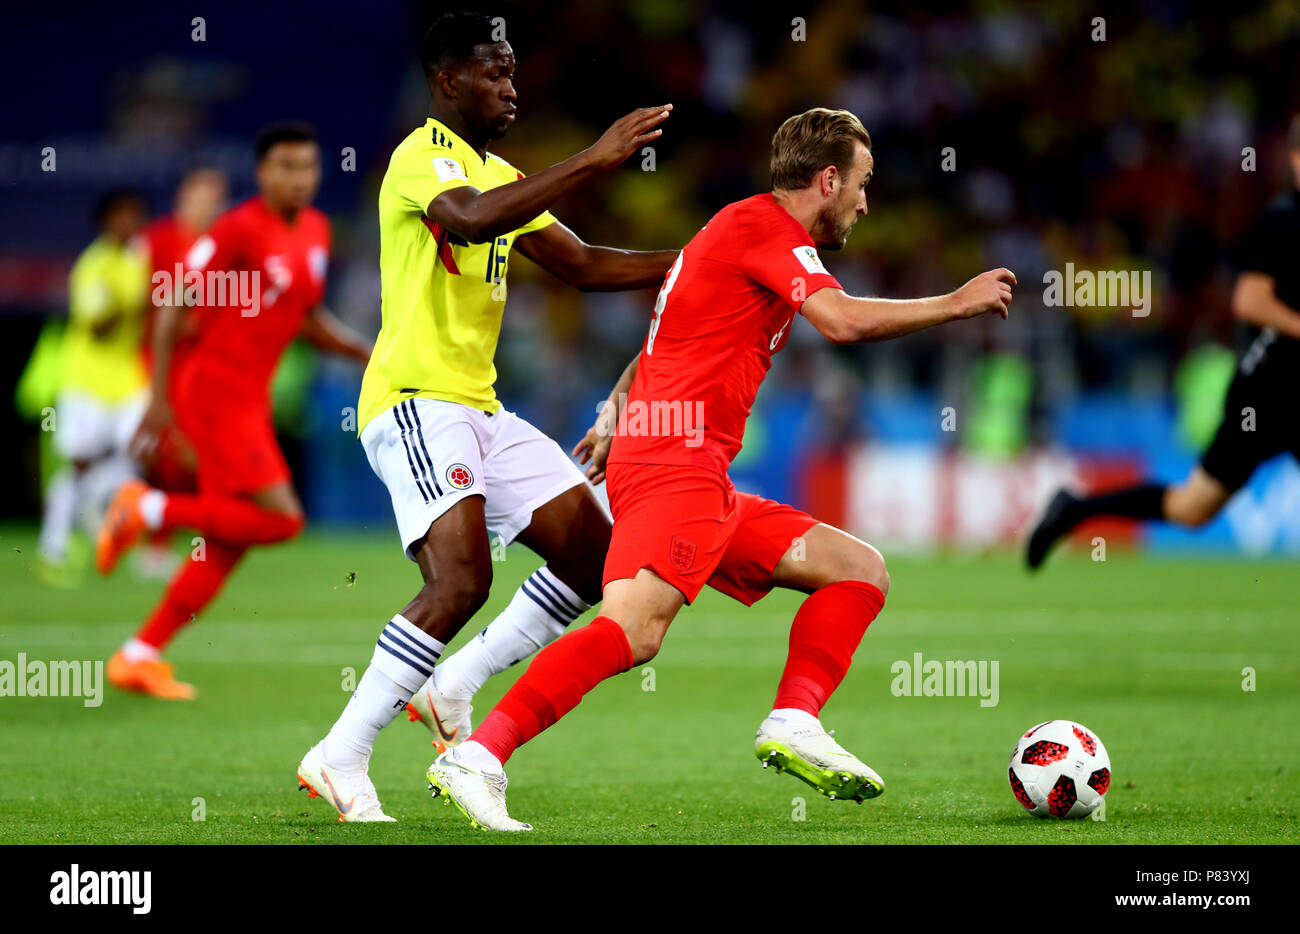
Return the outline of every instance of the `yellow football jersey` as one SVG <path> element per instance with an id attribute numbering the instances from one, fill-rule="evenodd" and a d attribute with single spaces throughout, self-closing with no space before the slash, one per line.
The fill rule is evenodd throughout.
<path id="1" fill-rule="evenodd" d="M 134 245 L 122 245 L 101 236 L 84 250 L 73 266 L 69 281 L 69 323 L 65 338 L 62 386 L 88 393 L 107 403 L 121 402 L 148 386 L 142 350 L 144 315 L 149 293 L 149 264 L 147 255 Z M 94 328 L 114 317 L 117 321 L 106 333 L 96 336 Z"/>
<path id="2" fill-rule="evenodd" d="M 484 243 L 472 244 L 441 227 L 424 213 L 437 194 L 465 185 L 484 191 L 521 179 L 524 175 L 490 152 L 484 160 L 468 144 L 431 117 L 396 147 L 381 185 L 379 199 L 382 326 L 363 380 L 358 407 L 359 428 L 403 399 L 414 396 L 445 400 L 495 413 L 500 407 L 493 388 L 496 376 L 494 359 L 505 305 L 507 258 L 515 237 L 549 226 L 556 219 L 547 211 L 519 229 Z"/>

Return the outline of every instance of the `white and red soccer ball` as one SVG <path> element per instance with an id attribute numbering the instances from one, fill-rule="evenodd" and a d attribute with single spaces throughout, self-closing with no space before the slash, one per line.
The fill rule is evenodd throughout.
<path id="1" fill-rule="evenodd" d="M 1051 720 L 1037 725 L 1021 736 L 1012 753 L 1009 765 L 1009 780 L 1015 798 L 1033 816 L 1077 819 L 1089 816 L 1100 807 L 1110 784 L 1110 761 L 1106 749 L 1097 735 L 1080 724 L 1067 720 Z"/>

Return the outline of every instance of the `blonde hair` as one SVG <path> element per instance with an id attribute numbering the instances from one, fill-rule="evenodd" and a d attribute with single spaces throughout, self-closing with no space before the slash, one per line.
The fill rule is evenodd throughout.
<path id="1" fill-rule="evenodd" d="M 869 151 L 871 147 L 870 135 L 857 117 L 849 111 L 814 108 L 785 120 L 772 138 L 771 171 L 773 190 L 797 190 L 807 187 L 821 170 L 833 164 L 841 174 L 846 174 L 852 165 L 856 142 L 861 142 Z"/>

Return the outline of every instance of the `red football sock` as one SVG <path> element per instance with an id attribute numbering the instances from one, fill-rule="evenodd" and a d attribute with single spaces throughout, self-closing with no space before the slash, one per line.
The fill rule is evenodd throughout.
<path id="1" fill-rule="evenodd" d="M 178 569 L 162 599 L 136 635 L 138 640 L 161 649 L 199 612 L 214 598 L 246 549 L 242 546 L 210 540 L 204 543 L 203 560 L 195 560 L 191 557 Z"/>
<path id="2" fill-rule="evenodd" d="M 795 616 L 790 633 L 788 658 L 773 705 L 773 709 L 796 708 L 817 716 L 828 699 L 844 678 L 854 653 L 868 626 L 881 610 L 886 596 L 873 584 L 860 581 L 841 581 L 822 588 L 808 597 Z"/>
<path id="3" fill-rule="evenodd" d="M 583 696 L 603 680 L 630 669 L 634 663 L 631 648 L 621 627 L 608 617 L 598 616 L 586 627 L 567 633 L 540 652 L 523 675 L 482 722 L 470 739 L 483 745 L 504 764 L 516 749 L 556 722 L 579 703 Z"/>
<path id="4" fill-rule="evenodd" d="M 181 526 L 197 529 L 206 536 L 228 543 L 245 545 L 274 543 L 291 538 L 302 529 L 304 522 L 301 516 L 264 509 L 249 501 L 234 497 L 182 494 L 167 494 L 163 514 L 163 528 L 168 529 Z"/>

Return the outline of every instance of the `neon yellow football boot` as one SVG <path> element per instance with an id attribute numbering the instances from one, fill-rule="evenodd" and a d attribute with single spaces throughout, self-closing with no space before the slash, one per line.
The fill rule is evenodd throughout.
<path id="1" fill-rule="evenodd" d="M 875 771 L 839 745 L 811 714 L 807 723 L 795 723 L 776 715 L 771 715 L 758 727 L 754 752 L 765 768 L 772 766 L 779 772 L 788 772 L 832 800 L 853 800 L 859 803 L 884 793 L 884 781 Z"/>

